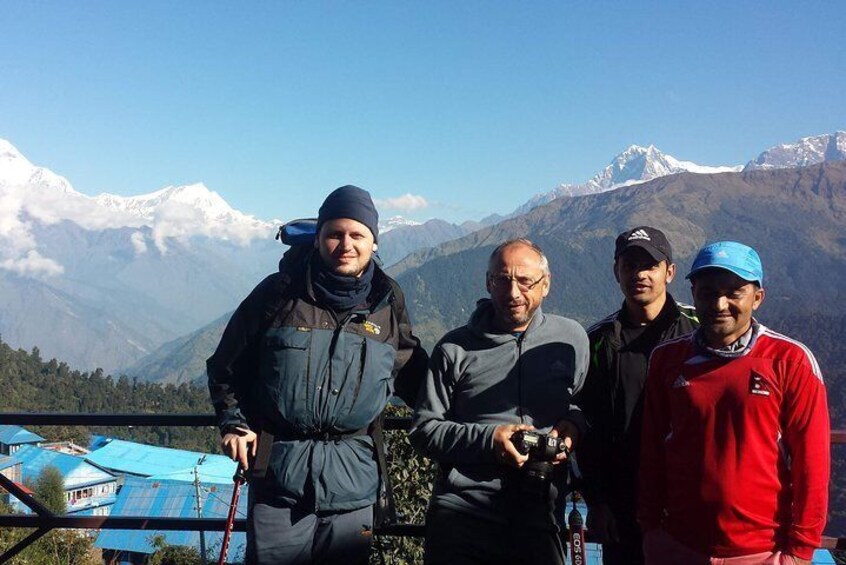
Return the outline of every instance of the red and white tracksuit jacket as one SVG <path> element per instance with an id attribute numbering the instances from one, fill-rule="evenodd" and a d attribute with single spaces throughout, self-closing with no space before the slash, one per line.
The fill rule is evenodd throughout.
<path id="1" fill-rule="evenodd" d="M 830 428 L 824 383 L 815 358 L 805 345 L 772 331 L 755 322 L 752 339 L 741 357 L 719 357 L 696 344 L 696 333 L 664 343 L 655 349 L 649 363 L 643 421 L 638 518 L 645 533 L 659 526 L 689 548 L 714 557 L 730 557 L 778 549 L 808 560 L 819 545 L 826 518 L 830 464 Z"/>

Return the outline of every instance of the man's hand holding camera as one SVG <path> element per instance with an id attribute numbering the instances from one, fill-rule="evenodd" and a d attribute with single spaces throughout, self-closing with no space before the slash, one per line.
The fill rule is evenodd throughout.
<path id="1" fill-rule="evenodd" d="M 575 445 L 578 438 L 578 430 L 574 423 L 562 418 L 548 434 L 524 434 L 520 432 L 535 432 L 535 427 L 524 424 L 507 424 L 498 426 L 494 431 L 493 438 L 493 446 L 497 461 L 516 468 L 520 468 L 529 460 L 531 451 L 538 453 L 537 448 L 543 446 L 534 446 L 535 442 L 545 443 L 548 438 L 558 439 L 562 438 L 563 442 L 553 442 L 557 447 L 553 450 L 557 452 L 548 459 L 554 466 L 565 461 Z"/>
<path id="2" fill-rule="evenodd" d="M 522 467 L 528 460 L 528 455 L 521 454 L 517 449 L 512 440 L 512 436 L 516 433 L 522 431 L 530 431 L 534 429 L 532 426 L 524 424 L 507 424 L 498 426 L 494 431 L 493 438 L 493 446 L 497 461 L 503 464 L 518 468 Z"/>
<path id="3" fill-rule="evenodd" d="M 578 439 L 579 432 L 577 426 L 571 421 L 566 419 L 562 419 L 552 429 L 549 434 L 550 437 L 559 438 L 563 438 L 566 449 L 556 455 L 554 464 L 557 464 L 567 459 L 569 453 L 574 449 Z"/>

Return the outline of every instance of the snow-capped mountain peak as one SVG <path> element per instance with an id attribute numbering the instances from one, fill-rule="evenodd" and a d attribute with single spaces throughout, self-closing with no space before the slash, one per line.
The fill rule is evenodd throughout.
<path id="1" fill-rule="evenodd" d="M 421 222 L 407 219 L 400 216 L 393 216 L 382 222 L 380 222 L 378 227 L 380 234 L 383 234 L 400 227 L 421 225 Z"/>
<path id="2" fill-rule="evenodd" d="M 0 188 L 10 191 L 14 186 L 18 191 L 28 186 L 47 189 L 77 196 L 82 196 L 75 191 L 67 180 L 47 169 L 33 165 L 15 146 L 5 139 L 0 139 Z"/>
<path id="3" fill-rule="evenodd" d="M 115 210 L 125 211 L 146 219 L 151 219 L 155 217 L 158 210 L 165 206 L 174 205 L 187 206 L 202 212 L 203 216 L 207 218 L 218 218 L 237 213 L 219 194 L 209 189 L 202 182 L 189 185 L 179 186 L 169 186 L 148 194 L 126 197 L 105 193 L 97 196 L 95 200 L 102 205 Z"/>
<path id="4" fill-rule="evenodd" d="M 608 167 L 586 183 L 602 189 L 596 192 L 648 181 L 664 176 L 683 172 L 708 173 L 734 172 L 739 171 L 741 167 L 714 167 L 699 165 L 689 161 L 683 161 L 662 152 L 651 144 L 646 147 L 632 145 L 612 160 Z"/>
<path id="5" fill-rule="evenodd" d="M 805 137 L 792 144 L 783 144 L 770 148 L 758 155 L 758 157 L 747 164 L 744 170 L 770 169 L 807 166 L 828 161 L 837 161 L 846 160 L 846 131 L 836 131 L 836 133 Z"/>
<path id="6" fill-rule="evenodd" d="M 201 183 L 182 186 L 170 186 L 148 194 L 126 197 L 109 194 L 90 197 L 75 191 L 67 180 L 46 168 L 35 166 L 8 141 L 0 139 L 0 196 L 4 205 L 0 208 L 0 268 L 26 274 L 38 272 L 56 274 L 63 270 L 57 259 L 46 259 L 38 254 L 39 248 L 33 229 L 36 223 L 50 226 L 66 220 L 90 231 L 109 229 L 150 227 L 147 232 L 138 231 L 133 234 L 133 247 L 141 254 L 147 249 L 146 233 L 150 235 L 152 243 L 164 254 L 167 250 L 169 237 L 182 239 L 199 236 L 245 244 L 256 238 L 272 237 L 276 223 L 262 221 L 234 209 L 218 194 Z"/>
<path id="7" fill-rule="evenodd" d="M 23 160 L 26 164 L 31 165 L 21 153 L 17 149 L 17 148 L 8 141 L 4 139 L 0 139 L 0 160 L 6 161 L 19 160 Z"/>
<path id="8" fill-rule="evenodd" d="M 165 237 L 187 237 L 198 235 L 247 243 L 253 238 L 269 236 L 277 222 L 265 222 L 234 209 L 216 192 L 209 189 L 201 182 L 188 185 L 169 186 L 151 193 L 128 197 L 124 197 L 112 194 L 101 194 L 94 199 L 100 206 L 138 218 L 142 223 L 153 227 L 157 246 L 162 250 L 166 248 Z"/>
<path id="9" fill-rule="evenodd" d="M 565 183 L 548 192 L 536 195 L 512 213 L 512 216 L 522 214 L 536 207 L 563 196 L 579 196 L 603 192 L 625 186 L 642 183 L 664 176 L 683 172 L 708 173 L 737 172 L 742 166 L 722 166 L 714 167 L 699 165 L 689 161 L 683 161 L 663 153 L 653 145 L 648 146 L 631 145 L 611 160 L 610 164 L 585 183 L 579 184 Z"/>

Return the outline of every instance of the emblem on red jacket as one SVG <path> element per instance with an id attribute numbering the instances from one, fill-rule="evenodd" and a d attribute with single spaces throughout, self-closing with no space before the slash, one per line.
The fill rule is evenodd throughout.
<path id="1" fill-rule="evenodd" d="M 769 396 L 770 394 L 768 382 L 763 376 L 752 370 L 750 380 L 750 393 L 761 396 Z"/>

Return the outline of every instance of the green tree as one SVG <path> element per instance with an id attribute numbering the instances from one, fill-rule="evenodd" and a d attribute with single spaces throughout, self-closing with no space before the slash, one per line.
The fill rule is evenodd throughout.
<path id="1" fill-rule="evenodd" d="M 28 562 L 37 565 L 98 565 L 102 563 L 102 559 L 93 545 L 91 537 L 85 531 L 75 530 L 54 530 L 36 543 L 32 550 L 32 560 Z"/>
<path id="2" fill-rule="evenodd" d="M 44 536 L 16 556 L 12 562 L 19 565 L 98 565 L 102 564 L 102 558 L 98 551 L 94 549 L 91 539 L 87 533 L 79 530 L 54 530 Z M 10 549 L 22 540 L 33 531 L 13 528 L 0 528 L 0 554 Z M 12 514 L 12 508 L 5 503 L 0 503 L 0 514 Z"/>
<path id="3" fill-rule="evenodd" d="M 149 539 L 155 550 L 148 562 L 151 565 L 201 565 L 200 553 L 194 547 L 176 546 L 168 545 L 163 535 L 156 535 Z"/>
<path id="4" fill-rule="evenodd" d="M 53 466 L 47 466 L 42 470 L 37 479 L 35 486 L 35 490 L 36 498 L 51 511 L 55 514 L 62 515 L 67 512 L 67 504 L 64 491 L 64 480 L 59 469 Z"/>
<path id="5" fill-rule="evenodd" d="M 391 477 L 395 501 L 402 523 L 421 524 L 425 523 L 425 515 L 431 492 L 436 469 L 433 463 L 416 453 L 409 441 L 407 431 L 392 431 L 385 434 L 389 472 Z M 388 563 L 399 565 L 419 563 L 423 562 L 423 538 L 383 536 L 375 536 L 370 563 L 375 564 Z M 410 409 L 404 406 L 389 405 L 386 413 L 390 416 L 407 417 L 411 415 Z"/>

